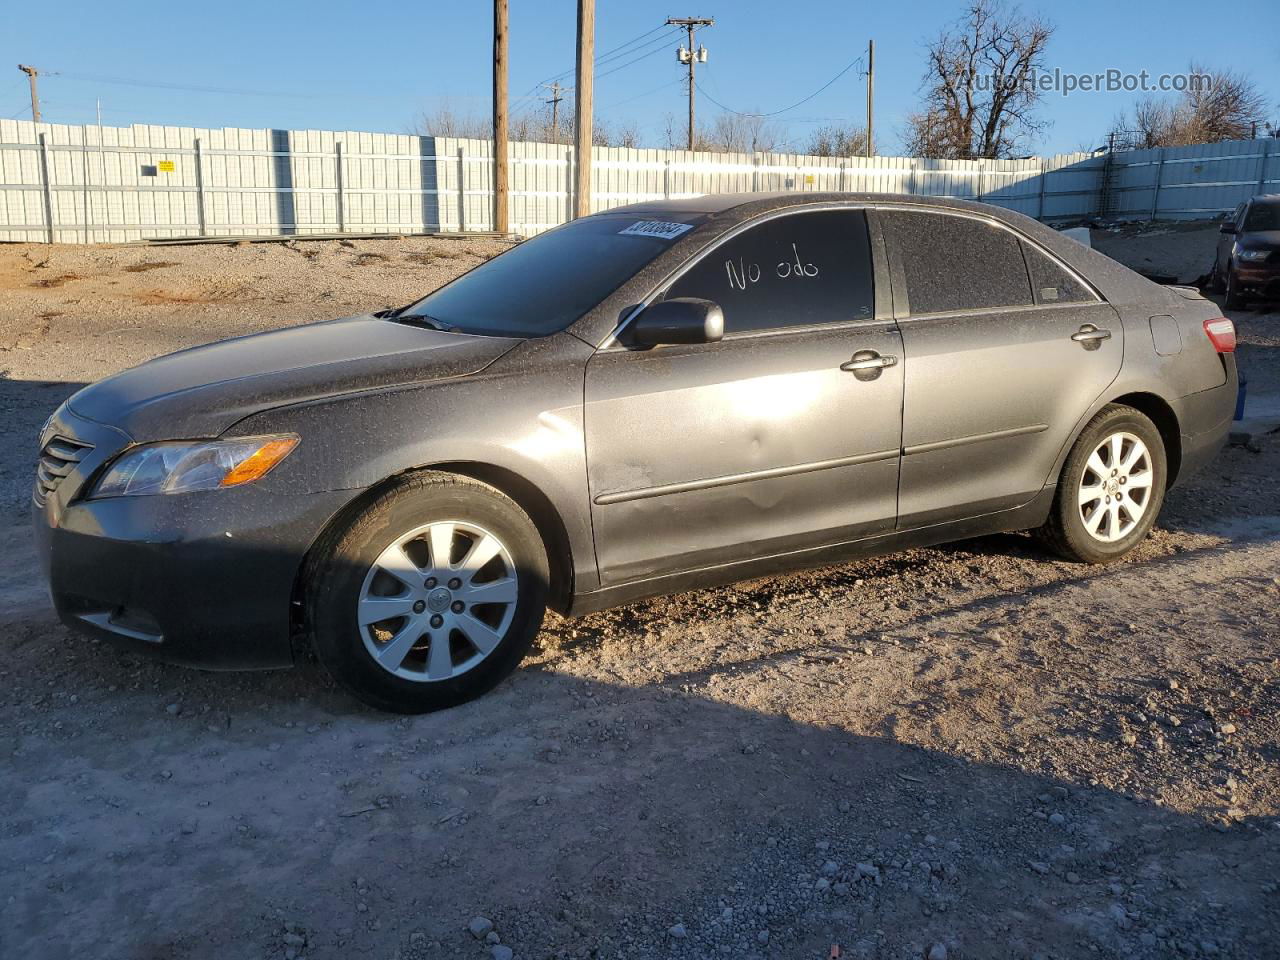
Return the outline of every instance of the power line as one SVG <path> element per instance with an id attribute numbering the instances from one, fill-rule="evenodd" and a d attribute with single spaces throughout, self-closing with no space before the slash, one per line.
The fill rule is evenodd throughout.
<path id="1" fill-rule="evenodd" d="M 662 24 L 621 44 L 614 48 L 596 57 L 594 62 L 597 67 L 629 55 L 654 44 L 665 43 L 676 31 L 668 30 L 667 25 Z M 571 68 L 549 77 L 530 88 L 531 93 L 552 82 L 573 75 L 575 68 Z M 634 45 L 655 33 L 663 30 L 668 31 L 661 36 L 635 46 Z"/>
<path id="2" fill-rule="evenodd" d="M 651 95 L 660 91 L 684 82 L 683 78 L 676 78 L 644 92 L 611 104 L 608 107 L 602 108 L 602 112 L 622 106 Z"/>
<path id="3" fill-rule="evenodd" d="M 149 81 L 126 78 L 58 71 L 41 71 L 42 75 L 61 77 L 65 79 L 109 84 L 223 95 L 281 97 L 308 99 L 331 99 L 335 94 L 310 94 L 191 85 L 157 81 Z"/>
<path id="4" fill-rule="evenodd" d="M 630 61 L 614 67 L 607 71 L 598 75 L 596 79 L 599 79 L 617 72 L 627 67 L 660 53 L 664 52 L 665 48 L 665 43 L 669 38 L 663 37 L 664 44 L 663 45 Z"/>
<path id="5" fill-rule="evenodd" d="M 596 75 L 595 79 L 599 80 L 664 51 L 666 42 L 670 37 L 664 36 L 658 39 L 663 45 L 621 64 L 619 64 L 604 72 Z M 518 120 L 523 121 L 535 115 L 547 101 L 541 100 L 532 103 L 518 115 Z M 560 93 L 568 93 L 574 91 L 574 86 L 561 86 Z M 649 44 L 645 44 L 628 52 L 633 54 L 637 50 L 649 46 Z"/>
<path id="6" fill-rule="evenodd" d="M 787 112 L 812 100 L 831 86 L 852 69 L 863 61 L 864 57 L 860 56 L 847 65 L 833 77 L 812 93 L 788 106 L 771 112 L 747 112 L 736 110 L 727 106 L 712 96 L 703 86 L 698 87 L 708 99 L 723 110 L 740 116 L 766 118 L 776 116 Z"/>
<path id="7" fill-rule="evenodd" d="M 6 93 L 13 90 L 16 86 L 27 87 L 29 81 L 25 78 L 19 78 L 14 81 L 13 85 L 6 89 Z M 28 108 L 25 104 L 18 112 L 21 113 Z M 28 99 L 25 96 L 24 99 Z"/>

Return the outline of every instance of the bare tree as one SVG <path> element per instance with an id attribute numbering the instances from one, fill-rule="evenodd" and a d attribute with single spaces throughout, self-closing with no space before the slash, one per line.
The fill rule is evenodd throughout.
<path id="1" fill-rule="evenodd" d="M 492 118 L 459 113 L 447 102 L 433 111 L 421 111 L 413 123 L 410 132 L 415 135 L 460 138 L 489 139 L 492 137 Z M 512 139 L 516 139 L 513 130 Z"/>
<path id="2" fill-rule="evenodd" d="M 415 135 L 480 139 L 493 139 L 491 118 L 459 113 L 446 104 L 433 111 L 422 111 L 409 132 Z M 573 138 L 574 118 L 572 109 L 561 112 L 554 127 L 550 108 L 516 114 L 509 120 L 509 137 L 512 142 L 532 142 L 570 144 Z M 613 125 L 597 119 L 593 126 L 593 145 L 598 146 L 638 146 L 639 134 L 634 124 Z"/>
<path id="3" fill-rule="evenodd" d="M 640 148 L 640 131 L 638 126 L 632 121 L 615 123 L 600 122 L 601 134 L 607 142 L 603 145 L 618 147 L 631 148 Z"/>
<path id="4" fill-rule="evenodd" d="M 815 129 L 811 134 L 802 152 L 809 155 L 828 157 L 850 157 L 867 155 L 867 133 L 865 127 L 850 125 L 846 126 L 828 125 Z"/>
<path id="5" fill-rule="evenodd" d="M 775 123 L 760 115 L 727 112 L 718 115 L 708 130 L 705 126 L 696 131 L 695 150 L 709 152 L 735 152 L 739 153 L 772 152 L 785 147 L 784 131 Z M 682 120 L 679 125 L 671 114 L 666 118 L 666 146 L 672 149 L 683 149 L 687 144 L 687 133 Z"/>
<path id="6" fill-rule="evenodd" d="M 1232 71 L 1213 72 L 1193 62 L 1188 71 L 1188 87 L 1173 99 L 1148 96 L 1135 103 L 1132 114 L 1123 114 L 1115 120 L 1110 137 L 1112 143 L 1127 148 L 1143 148 L 1186 145 L 1248 139 L 1254 136 L 1255 125 L 1261 125 L 1268 103 L 1251 78 Z"/>
<path id="7" fill-rule="evenodd" d="M 1043 55 L 1054 29 L 1046 20 L 1022 15 L 1016 7 L 1008 8 L 999 0 L 973 0 L 966 13 L 928 46 L 928 69 L 922 81 L 923 102 L 921 110 L 909 116 L 903 138 L 907 153 L 920 156 L 960 159 L 1009 157 L 1016 154 L 1047 125 L 1033 113 L 1042 96 L 1034 81 L 1043 68 Z"/>

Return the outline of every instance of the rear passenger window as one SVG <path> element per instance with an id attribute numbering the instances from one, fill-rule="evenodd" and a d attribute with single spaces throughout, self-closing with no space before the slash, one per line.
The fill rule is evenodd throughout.
<path id="1" fill-rule="evenodd" d="M 1035 298 L 1038 304 L 1093 302 L 1097 299 L 1088 288 L 1037 247 L 1024 241 L 1023 248 Z"/>
<path id="2" fill-rule="evenodd" d="M 984 221 L 967 217 L 920 212 L 895 211 L 881 213 L 887 239 L 902 263 L 910 312 L 914 315 L 965 310 L 1032 305 L 1033 301 L 1026 267 L 1017 237 Z"/>
<path id="3" fill-rule="evenodd" d="M 853 210 L 796 213 L 775 218 L 747 230 L 713 250 L 670 286 L 666 298 L 695 297 L 719 303 L 725 315 L 725 333 L 732 333 L 870 319 L 873 314 L 873 280 L 865 213 Z"/>

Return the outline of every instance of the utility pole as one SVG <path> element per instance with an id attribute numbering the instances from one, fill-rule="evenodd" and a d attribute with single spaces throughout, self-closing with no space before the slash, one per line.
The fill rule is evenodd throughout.
<path id="1" fill-rule="evenodd" d="M 559 105 L 564 98 L 561 96 L 562 86 L 558 81 L 547 84 L 542 84 L 550 89 L 551 93 L 551 97 L 545 101 L 552 106 L 552 143 L 558 143 L 558 125 Z"/>
<path id="2" fill-rule="evenodd" d="M 714 25 L 714 18 L 668 18 L 665 24 L 685 27 L 688 37 L 688 49 L 681 47 L 678 51 L 678 61 L 687 64 L 688 70 L 688 148 L 691 152 L 695 147 L 695 62 L 707 62 L 707 52 L 705 47 L 695 49 L 695 28 L 700 27 L 709 27 Z"/>
<path id="3" fill-rule="evenodd" d="M 39 71 L 35 67 L 19 64 L 18 69 L 27 74 L 29 79 L 31 106 L 33 122 L 40 122 L 40 117 L 39 100 L 37 88 L 37 78 Z"/>
<path id="4" fill-rule="evenodd" d="M 875 53 L 874 40 L 870 40 L 868 51 L 867 98 L 866 156 L 869 158 L 873 156 L 873 125 L 874 71 L 874 57 Z"/>
<path id="5" fill-rule="evenodd" d="M 509 231 L 508 198 L 509 168 L 508 96 L 508 0 L 494 0 L 493 81 L 493 115 L 495 176 L 494 223 L 496 232 L 506 235 Z"/>
<path id="6" fill-rule="evenodd" d="M 578 23 L 575 104 L 575 155 L 576 163 L 574 198 L 575 218 L 590 215 L 591 201 L 592 119 L 593 105 L 595 0 L 578 0 Z"/>

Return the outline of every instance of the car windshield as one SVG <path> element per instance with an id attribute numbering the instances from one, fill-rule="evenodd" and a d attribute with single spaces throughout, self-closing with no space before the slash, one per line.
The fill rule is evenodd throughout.
<path id="1" fill-rule="evenodd" d="M 528 240 L 468 272 L 395 316 L 402 321 L 420 317 L 425 322 L 461 332 L 499 336 L 542 337 L 561 331 L 592 309 L 694 225 L 690 223 L 640 219 L 634 216 L 597 216 L 581 219 Z"/>
<path id="2" fill-rule="evenodd" d="M 1246 218 L 1244 230 L 1249 232 L 1258 231 L 1280 230 L 1280 202 L 1274 203 L 1257 203 L 1253 204 Z"/>

